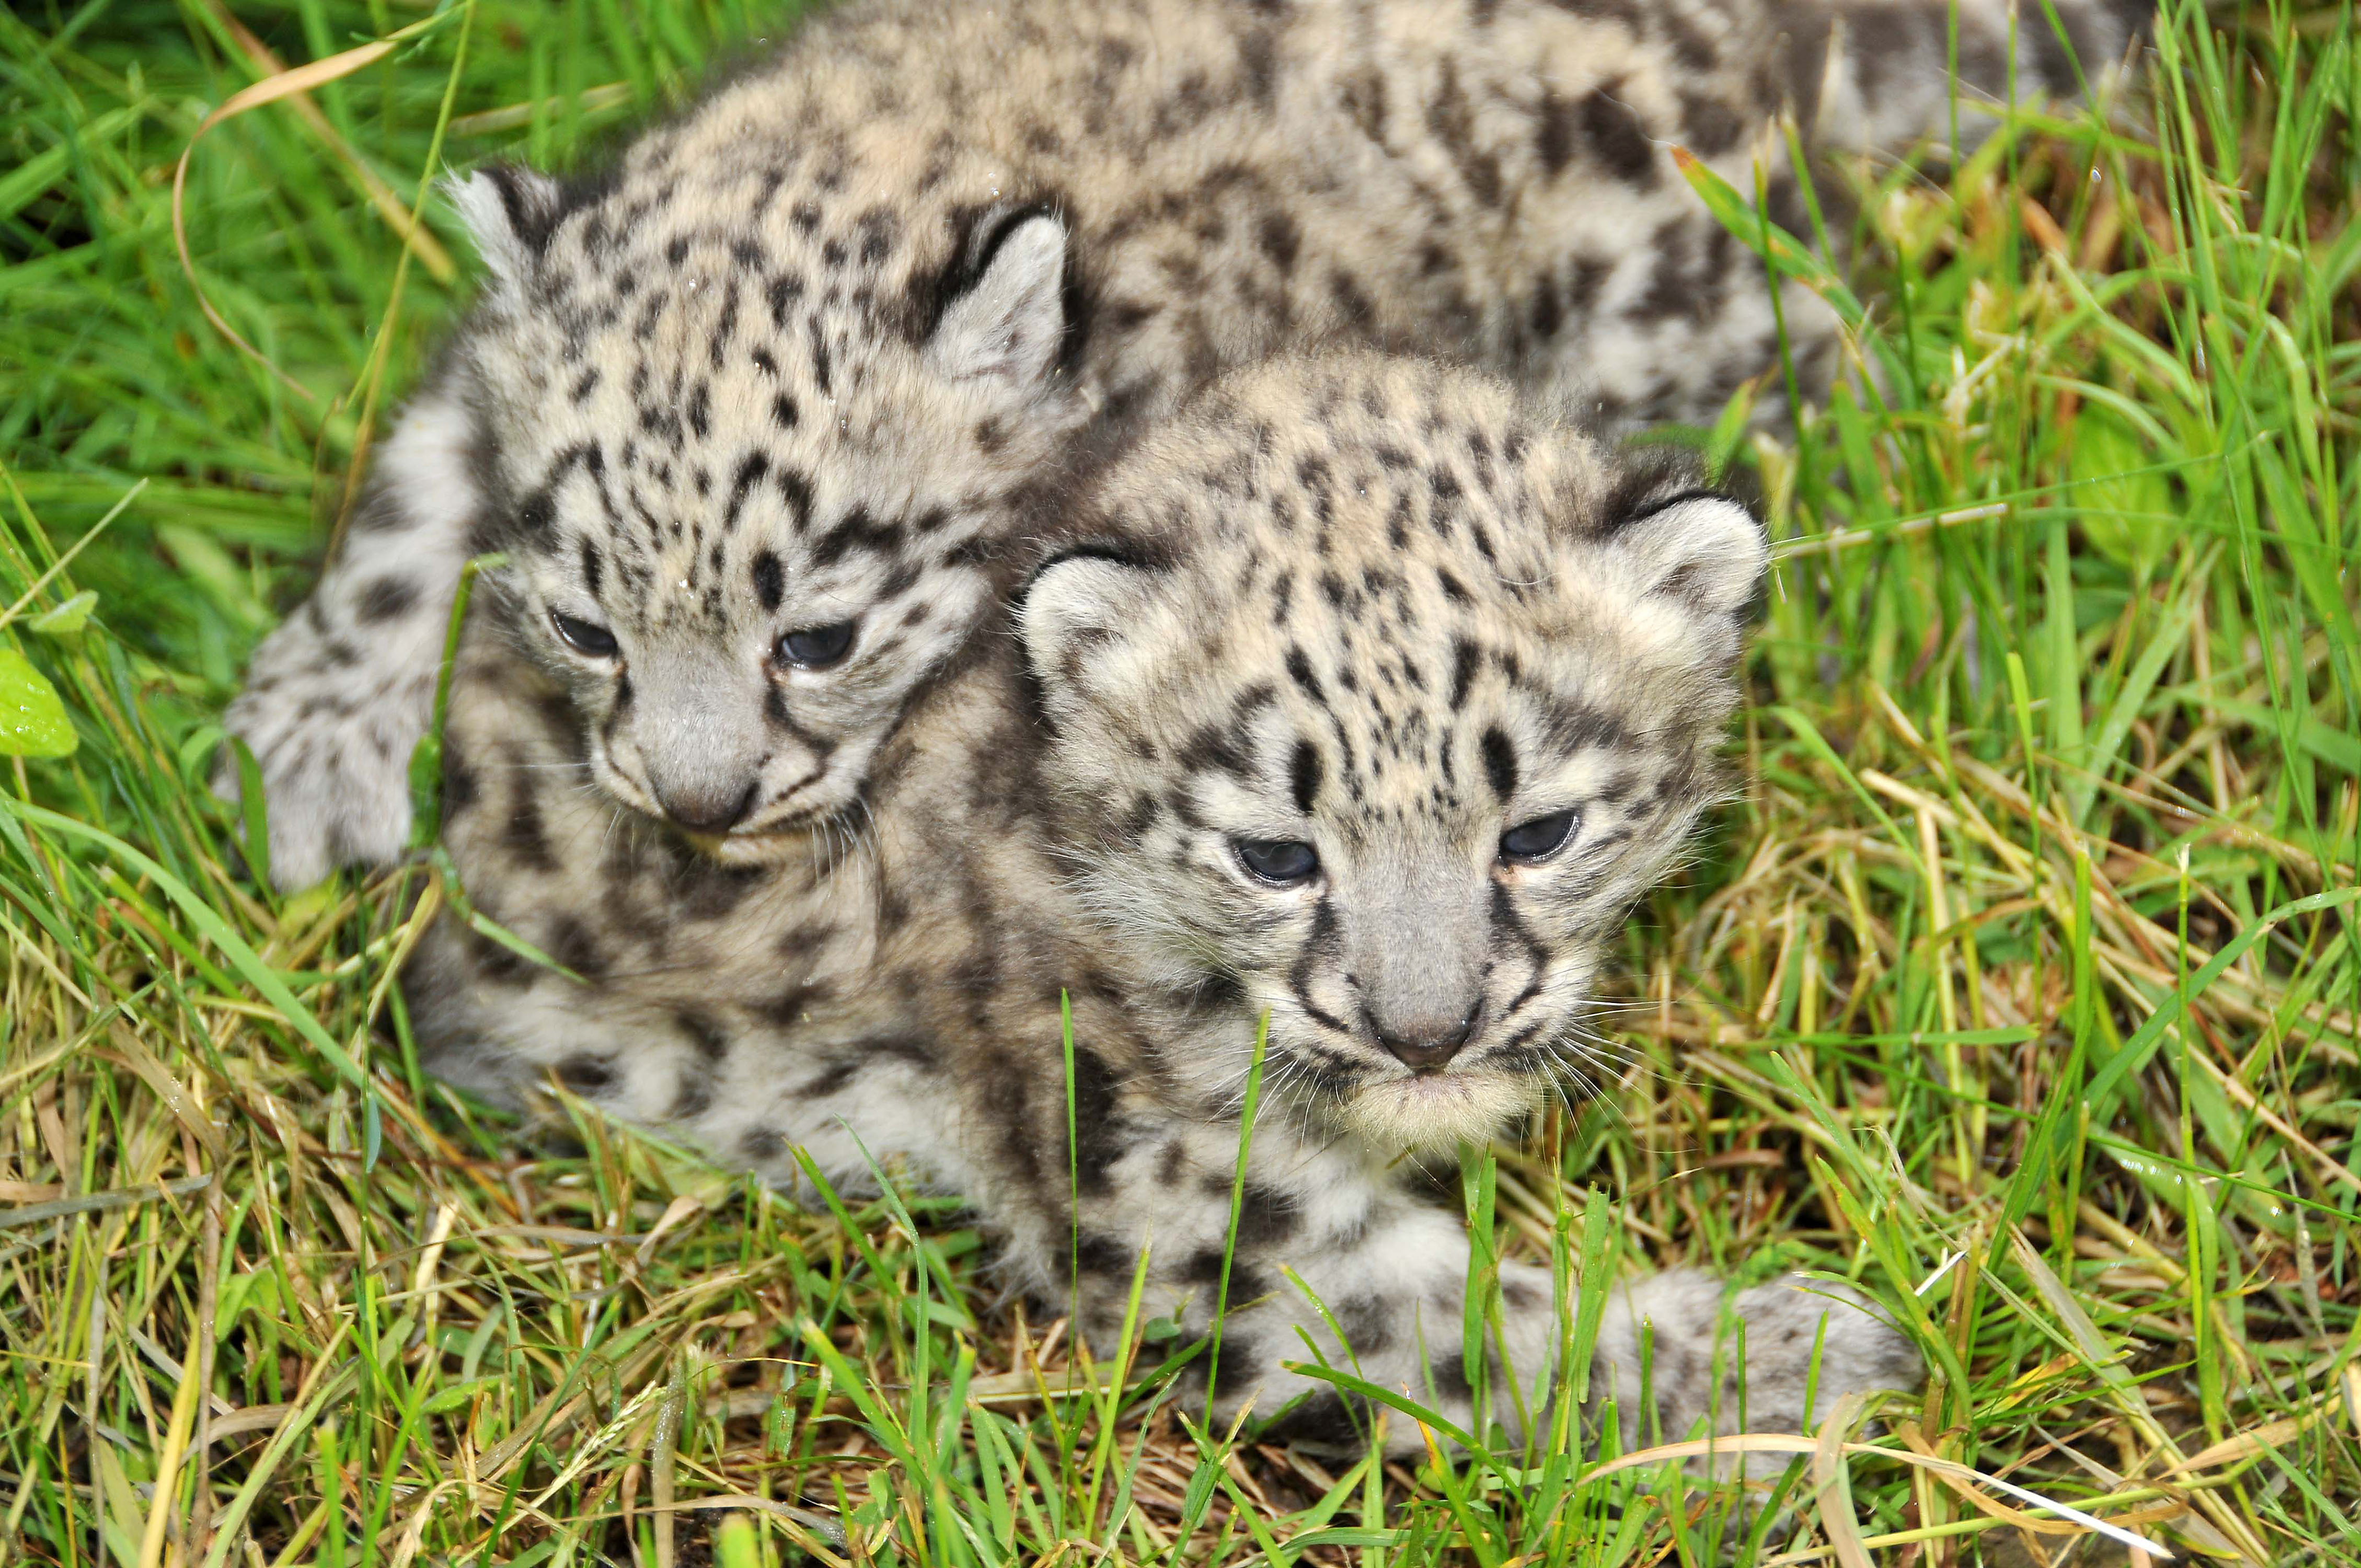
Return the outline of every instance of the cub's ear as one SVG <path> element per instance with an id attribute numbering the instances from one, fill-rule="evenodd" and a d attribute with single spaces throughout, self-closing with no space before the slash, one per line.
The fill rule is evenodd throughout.
<path id="1" fill-rule="evenodd" d="M 1142 673 L 1144 656 L 1131 637 L 1153 609 L 1163 580 L 1161 571 L 1103 553 L 1075 551 L 1049 562 L 1034 573 L 1018 604 L 1019 629 L 1027 665 L 1040 685 L 1052 722 L 1067 723 L 1093 703 L 1114 700 Z"/>
<path id="2" fill-rule="evenodd" d="M 1007 224 L 993 236 L 964 289 L 948 302 L 926 347 L 930 363 L 949 379 L 982 382 L 1018 398 L 1028 398 L 1046 383 L 1055 367 L 1067 325 L 1064 292 L 1068 232 L 1058 217 L 1038 213 Z"/>
<path id="3" fill-rule="evenodd" d="M 445 192 L 467 225 L 478 250 L 498 288 L 519 289 L 531 275 L 564 206 L 564 188 L 552 178 L 517 164 L 491 165 L 465 176 L 453 176 L 445 181 Z"/>
<path id="4" fill-rule="evenodd" d="M 1734 620 L 1748 609 L 1770 560 L 1764 530 L 1745 509 L 1725 496 L 1708 490 L 1689 490 L 1648 502 L 1631 518 L 1610 525 L 1600 543 L 1622 569 L 1629 586 L 1641 594 L 1675 599 L 1700 616 Z"/>

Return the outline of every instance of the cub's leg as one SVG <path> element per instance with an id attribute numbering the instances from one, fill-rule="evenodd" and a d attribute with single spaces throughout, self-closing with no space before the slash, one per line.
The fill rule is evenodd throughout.
<path id="1" fill-rule="evenodd" d="M 409 405 L 376 455 L 373 473 L 338 557 L 329 565 L 307 602 L 258 646 L 244 689 L 225 714 L 225 725 L 254 752 L 268 800 L 272 882 L 284 890 L 306 887 L 344 864 L 380 865 L 397 859 L 408 842 L 412 819 L 407 773 L 412 748 L 428 729 L 447 618 L 484 500 L 469 460 L 470 422 L 454 376 L 445 373 Z M 225 755 L 216 770 L 215 791 L 232 801 L 238 794 L 236 767 Z"/>
<path id="2" fill-rule="evenodd" d="M 1183 1332 L 1167 1350 L 1202 1339 L 1210 1344 L 1182 1374 L 1183 1404 L 1227 1432 L 1242 1412 L 1263 1423 L 1265 1438 L 1344 1453 L 1365 1449 L 1380 1418 L 1389 1455 L 1417 1458 L 1427 1451 L 1417 1422 L 1288 1366 L 1320 1365 L 1405 1397 L 1464 1431 L 1477 1424 L 1479 1394 L 1463 1351 L 1469 1245 L 1459 1219 L 1412 1196 L 1389 1173 L 1364 1166 L 1362 1151 L 1281 1138 L 1276 1129 L 1259 1129 L 1230 1245 L 1235 1130 L 1197 1126 L 1155 1139 L 1120 1161 L 1095 1196 L 1085 1190 L 1081 1223 L 1071 1234 L 1060 1212 L 1017 1246 L 1045 1263 L 1038 1296 L 1062 1306 L 1069 1249 L 1078 1261 L 1082 1327 L 1095 1347 L 1111 1351 L 1120 1337 L 1132 1281 L 1147 1252 L 1140 1320 L 1170 1319 Z M 1514 1263 L 1501 1267 L 1504 1335 L 1487 1335 L 1481 1420 L 1518 1431 L 1548 1406 L 1556 1335 L 1548 1275 Z M 1218 1303 L 1226 1300 L 1217 1343 L 1211 1343 Z"/>
<path id="3" fill-rule="evenodd" d="M 1624 1451 L 1656 1442 L 1749 1431 L 1808 1435 L 1844 1395 L 1877 1389 L 1915 1387 L 1925 1375 L 1916 1350 L 1850 1288 L 1788 1275 L 1737 1294 L 1724 1317 L 1722 1282 L 1697 1269 L 1678 1269 L 1642 1278 L 1618 1291 L 1602 1326 L 1594 1358 L 1592 1401 L 1613 1394 Z M 1775 1476 L 1791 1462 L 1791 1453 L 1747 1455 L 1744 1473 L 1759 1480 Z"/>
<path id="4" fill-rule="evenodd" d="M 1210 1332 L 1228 1255 L 1226 1301 L 1212 1415 L 1223 1431 L 1248 1403 L 1261 1419 L 1286 1412 L 1273 1436 L 1345 1451 L 1365 1444 L 1377 1411 L 1323 1379 L 1287 1368 L 1319 1362 L 1408 1398 L 1471 1433 L 1479 1420 L 1516 1435 L 1544 1419 L 1555 1392 L 1560 1325 L 1550 1275 L 1523 1264 L 1500 1265 L 1499 1324 L 1486 1334 L 1482 1383 L 1470 1376 L 1465 1331 L 1470 1245 L 1461 1219 L 1421 1201 L 1351 1144 L 1298 1138 L 1281 1128 L 1258 1129 L 1230 1242 L 1235 1131 L 1197 1125 L 1141 1138 L 1106 1168 L 1071 1234 L 1061 1214 L 1018 1241 L 1060 1281 L 1069 1252 L 1079 1258 L 1083 1328 L 1100 1343 L 1117 1337 L 1141 1247 L 1148 1252 L 1143 1318 L 1170 1316 L 1193 1338 Z M 1731 1348 L 1720 1387 L 1713 1379 L 1722 1288 L 1710 1276 L 1683 1269 L 1620 1287 L 1595 1351 L 1591 1397 L 1613 1391 L 1628 1445 L 1653 1432 L 1674 1441 L 1700 1427 L 1721 1432 L 1746 1431 L 1798 1433 L 1847 1393 L 1916 1386 L 1922 1373 L 1915 1350 L 1855 1298 L 1785 1278 L 1740 1294 L 1731 1310 L 1746 1328 L 1746 1384 L 1741 1397 Z M 1400 1457 L 1423 1454 L 1426 1441 L 1409 1416 L 1385 1416 L 1386 1452 Z M 1648 1406 L 1640 1374 L 1641 1325 L 1651 1327 Z M 1203 1402 L 1208 1357 L 1199 1359 L 1191 1398 Z M 1757 1467 L 1775 1475 L 1785 1459 Z"/>

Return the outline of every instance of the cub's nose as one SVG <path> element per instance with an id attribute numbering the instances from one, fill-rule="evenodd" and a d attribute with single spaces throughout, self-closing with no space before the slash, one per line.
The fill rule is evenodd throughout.
<path id="1" fill-rule="evenodd" d="M 1417 1073 L 1435 1072 L 1444 1067 L 1475 1035 L 1484 1007 L 1480 997 L 1455 1022 L 1446 1022 L 1448 1012 L 1439 1012 L 1431 1017 L 1381 1018 L 1373 1011 L 1365 1010 L 1365 1016 L 1374 1036 L 1388 1052 Z"/>
<path id="2" fill-rule="evenodd" d="M 745 817 L 752 808 L 758 788 L 757 781 L 749 780 L 732 795 L 730 785 L 668 784 L 650 781 L 658 803 L 671 820 L 689 831 L 708 834 L 723 834 Z"/>

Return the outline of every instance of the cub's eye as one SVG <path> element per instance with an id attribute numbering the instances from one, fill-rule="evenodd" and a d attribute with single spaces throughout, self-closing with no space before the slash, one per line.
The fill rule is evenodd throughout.
<path id="1" fill-rule="evenodd" d="M 851 620 L 788 632 L 780 638 L 776 646 L 776 657 L 781 663 L 800 668 L 816 669 L 833 665 L 845 657 L 854 639 L 857 625 Z"/>
<path id="2" fill-rule="evenodd" d="M 1304 882 L 1319 869 L 1317 850 L 1311 844 L 1290 840 L 1241 840 L 1235 841 L 1235 850 L 1243 866 L 1257 879 L 1278 885 L 1290 885 Z"/>
<path id="3" fill-rule="evenodd" d="M 1499 842 L 1500 859 L 1513 862 L 1532 863 L 1545 860 L 1554 854 L 1568 841 L 1576 821 L 1576 813 L 1571 809 L 1534 819 L 1512 828 L 1501 836 Z"/>
<path id="4" fill-rule="evenodd" d="M 552 610 L 552 619 L 559 636 L 573 650 L 588 657 L 598 659 L 612 658 L 618 652 L 619 645 L 611 631 L 594 623 Z"/>

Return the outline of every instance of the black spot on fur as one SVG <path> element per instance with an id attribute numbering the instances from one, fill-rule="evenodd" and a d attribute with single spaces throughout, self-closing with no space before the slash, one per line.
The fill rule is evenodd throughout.
<path id="1" fill-rule="evenodd" d="M 1237 1240 L 1240 1250 L 1275 1245 L 1289 1239 L 1297 1230 L 1301 1217 L 1297 1200 L 1284 1190 L 1249 1181 L 1240 1195 L 1237 1223 Z"/>
<path id="2" fill-rule="evenodd" d="M 1074 1261 L 1084 1275 L 1126 1281 L 1134 1271 L 1136 1254 L 1120 1242 L 1105 1234 L 1083 1231 L 1074 1240 Z"/>
<path id="3" fill-rule="evenodd" d="M 1379 1355 L 1390 1348 L 1395 1340 L 1394 1319 L 1396 1305 L 1382 1295 L 1370 1294 L 1352 1298 L 1334 1309 L 1339 1327 L 1344 1331 L 1346 1342 L 1356 1354 L 1365 1356 Z"/>
<path id="4" fill-rule="evenodd" d="M 412 580 L 385 576 L 370 582 L 360 593 L 357 609 L 357 618 L 365 624 L 375 624 L 399 618 L 413 607 L 419 598 L 419 587 Z"/>
<path id="5" fill-rule="evenodd" d="M 809 524 L 813 501 L 813 490 L 810 479 L 799 470 L 785 467 L 777 474 L 777 484 L 791 514 L 790 524 L 797 532 L 803 532 Z"/>
<path id="6" fill-rule="evenodd" d="M 1115 1076 L 1103 1058 L 1087 1047 L 1075 1047 L 1072 1089 L 1076 1135 L 1076 1178 L 1083 1192 L 1104 1191 L 1110 1168 L 1125 1151 L 1125 1125 L 1119 1114 Z"/>
<path id="7" fill-rule="evenodd" d="M 743 458 L 733 478 L 730 494 L 725 507 L 723 524 L 725 530 L 733 528 L 748 494 L 768 470 L 768 459 L 761 453 L 751 453 Z"/>
<path id="8" fill-rule="evenodd" d="M 508 820 L 503 826 L 500 839 L 504 849 L 525 866 L 545 873 L 557 870 L 557 863 L 549 845 L 539 804 L 531 793 L 519 793 Z"/>
<path id="9" fill-rule="evenodd" d="M 752 578 L 759 600 L 766 612 L 775 612 L 782 601 L 784 591 L 784 572 L 778 557 L 772 552 L 765 550 L 756 554 L 752 565 Z"/>
<path id="10" fill-rule="evenodd" d="M 1544 86 L 1538 112 L 1539 124 L 1535 132 L 1536 152 L 1547 175 L 1555 178 L 1572 159 L 1576 149 L 1576 129 L 1575 107 Z"/>
<path id="11" fill-rule="evenodd" d="M 479 782 L 474 771 L 467 762 L 457 746 L 446 739 L 444 754 L 444 814 L 446 822 L 472 808 L 479 797 Z"/>
<path id="12" fill-rule="evenodd" d="M 1331 297 L 1344 321 L 1356 332 L 1365 333 L 1370 330 L 1375 320 L 1375 307 L 1356 279 L 1341 269 L 1333 269 L 1329 279 Z"/>
<path id="13" fill-rule="evenodd" d="M 1300 248 L 1301 239 L 1300 230 L 1294 220 L 1283 212 L 1273 211 L 1264 214 L 1259 225 L 1258 239 L 1260 247 L 1282 274 L 1291 269 Z"/>
<path id="14" fill-rule="evenodd" d="M 1635 113 L 1614 95 L 1620 82 L 1593 91 L 1582 100 L 1579 111 L 1585 134 L 1598 158 L 1614 176 L 1644 190 L 1654 185 L 1657 172 L 1654 148 Z"/>
<path id="15" fill-rule="evenodd" d="M 829 347 L 815 319 L 809 329 L 809 336 L 815 380 L 820 394 L 824 399 L 833 397 L 831 359 Z"/>
<path id="16" fill-rule="evenodd" d="M 609 967 L 608 958 L 588 926 L 572 915 L 559 917 L 553 930 L 549 948 L 550 954 L 557 962 L 586 979 L 594 981 L 603 977 Z"/>
<path id="17" fill-rule="evenodd" d="M 783 274 L 771 280 L 765 288 L 765 298 L 774 328 L 784 328 L 789 311 L 806 291 L 802 278 L 791 274 Z M 775 365 L 764 367 L 775 374 Z M 762 356 L 756 362 L 761 365 L 767 356 Z"/>
<path id="18" fill-rule="evenodd" d="M 1357 1453 L 1367 1445 L 1367 1430 L 1337 1393 L 1325 1390 L 1312 1392 L 1289 1406 L 1257 1430 L 1257 1441 L 1268 1443 L 1290 1444 L 1316 1452 L 1345 1453 Z"/>
<path id="19" fill-rule="evenodd" d="M 1687 144 L 1691 150 L 1705 158 L 1718 157 L 1737 145 L 1744 133 L 1744 123 L 1736 110 L 1718 98 L 1684 93 L 1681 97 L 1683 120 L 1687 129 Z"/>
<path id="20" fill-rule="evenodd" d="M 1481 749 L 1487 777 L 1497 797 L 1505 802 L 1514 794 L 1518 781 L 1518 765 L 1514 748 L 1507 736 L 1498 727 L 1488 727 L 1481 739 Z"/>
<path id="21" fill-rule="evenodd" d="M 855 505 L 812 544 L 811 560 L 817 567 L 833 566 L 855 549 L 887 555 L 896 554 L 903 541 L 903 530 L 897 522 L 877 522 L 865 507 Z"/>
<path id="22" fill-rule="evenodd" d="M 700 1066 L 684 1066 L 676 1078 L 674 1097 L 665 1113 L 666 1118 L 675 1121 L 686 1121 L 701 1115 L 711 1107 L 713 1096 L 713 1080 L 711 1073 Z"/>
<path id="23" fill-rule="evenodd" d="M 1480 655 L 1477 646 L 1467 638 L 1460 637 L 1454 640 L 1453 670 L 1449 705 L 1455 712 L 1464 706 L 1478 666 Z"/>
<path id="24" fill-rule="evenodd" d="M 729 1035 L 716 1020 L 697 1011 L 685 1009 L 675 1013 L 675 1021 L 689 1038 L 702 1058 L 708 1062 L 718 1063 L 727 1056 L 730 1043 Z"/>
<path id="25" fill-rule="evenodd" d="M 825 984 L 799 981 L 790 985 L 776 996 L 756 1005 L 751 1010 L 762 1020 L 782 1029 L 793 1028 L 807 1020 L 808 1010 L 814 1003 L 824 999 L 829 992 Z M 790 933 L 795 940 L 784 946 L 790 950 L 801 949 L 816 939 L 807 932 Z"/>
<path id="26" fill-rule="evenodd" d="M 1193 1252 L 1180 1275 L 1186 1283 L 1213 1289 L 1220 1286 L 1224 1276 L 1224 1249 L 1220 1246 L 1203 1246 Z"/>
<path id="27" fill-rule="evenodd" d="M 1291 646 L 1286 657 L 1286 667 L 1291 679 L 1306 695 L 1316 701 L 1323 700 L 1323 688 L 1302 648 Z"/>
<path id="28" fill-rule="evenodd" d="M 1322 765 L 1318 752 L 1309 740 L 1300 740 L 1294 749 L 1290 762 L 1290 784 L 1294 800 L 1300 812 L 1309 817 L 1318 795 L 1322 779 Z"/>
<path id="29" fill-rule="evenodd" d="M 471 929 L 467 934 L 469 955 L 478 977 L 489 983 L 519 989 L 529 988 L 543 971 L 510 948 Z"/>
<path id="30" fill-rule="evenodd" d="M 583 1054 L 568 1058 L 557 1064 L 555 1070 L 559 1081 L 576 1094 L 595 1095 L 611 1087 L 615 1077 L 614 1069 L 607 1058 Z"/>
<path id="31" fill-rule="evenodd" d="M 1545 343 L 1556 334 L 1564 323 L 1564 312 L 1555 280 L 1548 271 L 1536 275 L 1528 319 L 1534 339 Z"/>

